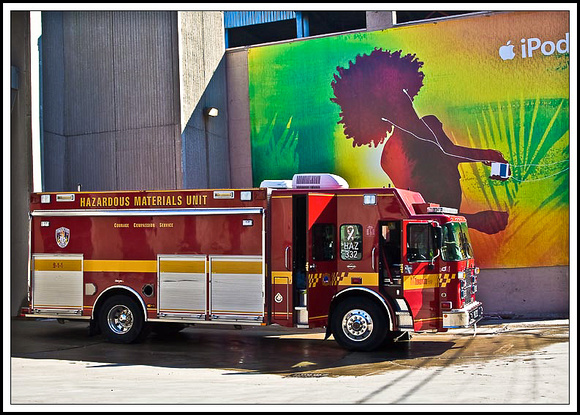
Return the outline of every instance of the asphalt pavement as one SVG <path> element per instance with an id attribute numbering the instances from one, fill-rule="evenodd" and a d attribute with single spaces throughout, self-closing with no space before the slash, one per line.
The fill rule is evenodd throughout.
<path id="1" fill-rule="evenodd" d="M 339 347 L 332 339 L 324 340 L 324 330 L 290 329 L 273 326 L 238 329 L 231 327 L 195 326 L 169 337 L 152 334 L 143 343 L 128 345 L 109 344 L 100 336 L 89 336 L 87 322 L 71 321 L 61 324 L 53 320 L 32 320 L 12 319 L 10 349 L 5 370 L 4 407 L 7 411 L 69 411 L 88 408 L 107 411 L 113 409 L 143 411 L 261 411 L 273 406 L 280 411 L 280 406 L 295 410 L 331 408 L 338 411 L 351 411 L 354 404 L 384 411 L 416 410 L 443 411 L 451 404 L 455 410 L 464 405 L 469 410 L 488 407 L 495 411 L 506 407 L 508 411 L 524 408 L 531 411 L 551 409 L 574 412 L 577 404 L 576 389 L 577 384 L 575 339 L 570 339 L 570 320 L 484 320 L 474 329 L 453 329 L 446 333 L 418 333 L 410 340 L 369 353 L 349 352 Z"/>

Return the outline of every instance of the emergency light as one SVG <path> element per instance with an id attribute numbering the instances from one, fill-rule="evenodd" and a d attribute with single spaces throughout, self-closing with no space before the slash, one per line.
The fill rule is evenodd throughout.
<path id="1" fill-rule="evenodd" d="M 287 189 L 293 188 L 292 187 L 292 181 L 290 180 L 265 180 L 261 182 L 259 187 L 262 188 Z"/>
<path id="2" fill-rule="evenodd" d="M 445 207 L 427 207 L 427 212 L 430 213 L 449 214 L 456 214 L 458 213 L 458 209 Z"/>

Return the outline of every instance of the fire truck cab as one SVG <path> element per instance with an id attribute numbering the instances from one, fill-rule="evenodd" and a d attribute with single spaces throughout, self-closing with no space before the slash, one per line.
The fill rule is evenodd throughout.
<path id="1" fill-rule="evenodd" d="M 86 319 L 111 342 L 130 343 L 142 339 L 149 330 L 178 330 L 190 324 L 269 325 L 306 328 L 326 327 L 327 338 L 331 336 L 342 346 L 351 350 L 369 351 L 413 331 L 439 331 L 476 324 L 483 316 L 483 305 L 475 299 L 478 269 L 474 262 L 466 221 L 453 210 L 425 201 L 419 193 L 395 188 L 350 189 L 342 177 L 328 174 L 296 174 L 292 180 L 270 180 L 253 189 L 37 193 L 31 194 L 29 304 L 23 315 L 33 318 Z"/>

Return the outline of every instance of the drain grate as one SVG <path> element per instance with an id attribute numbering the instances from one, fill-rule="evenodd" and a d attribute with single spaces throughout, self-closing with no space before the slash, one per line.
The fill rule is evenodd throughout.
<path id="1" fill-rule="evenodd" d="M 322 373 L 314 373 L 308 372 L 306 373 L 296 373 L 290 374 L 284 377 L 289 377 L 308 378 L 316 378 L 325 377 L 329 375 Z"/>

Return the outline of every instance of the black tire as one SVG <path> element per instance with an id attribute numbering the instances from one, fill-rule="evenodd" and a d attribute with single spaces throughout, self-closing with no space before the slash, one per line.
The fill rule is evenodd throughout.
<path id="1" fill-rule="evenodd" d="M 338 304 L 333 312 L 331 323 L 333 335 L 338 344 L 348 350 L 369 352 L 380 347 L 385 339 L 388 331 L 387 320 L 388 317 L 378 305 L 372 301 L 361 297 L 348 298 Z"/>
<path id="2" fill-rule="evenodd" d="M 144 316 L 141 306 L 133 298 L 123 295 L 115 295 L 105 301 L 99 313 L 99 324 L 101 331 L 107 340 L 114 343 L 133 343 L 142 340 L 146 334 Z"/>
<path id="3" fill-rule="evenodd" d="M 170 336 L 176 334 L 188 326 L 182 323 L 151 323 L 150 326 L 152 332 L 158 335 L 163 336 Z"/>

